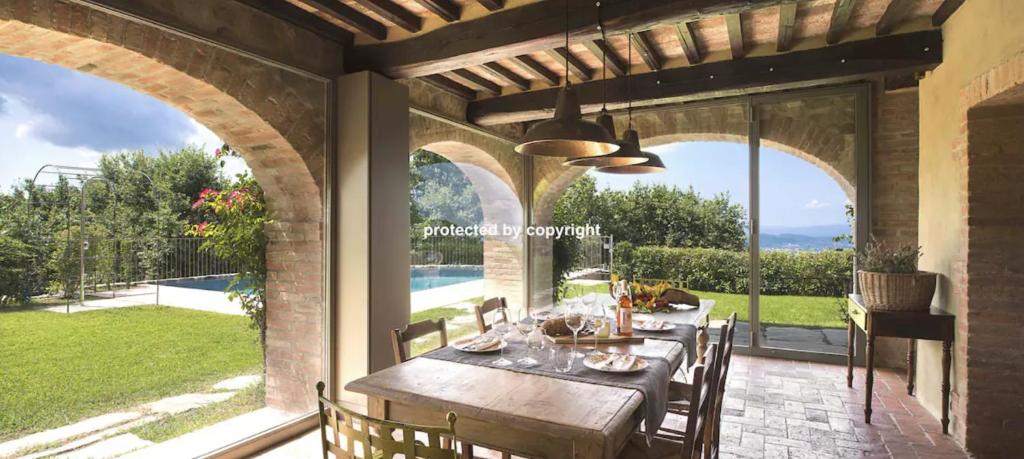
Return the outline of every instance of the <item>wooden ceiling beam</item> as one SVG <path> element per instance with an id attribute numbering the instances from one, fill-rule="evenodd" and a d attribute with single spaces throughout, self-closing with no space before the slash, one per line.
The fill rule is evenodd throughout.
<path id="1" fill-rule="evenodd" d="M 731 54 L 734 60 L 745 56 L 745 47 L 740 14 L 736 13 L 734 14 L 725 15 L 725 22 L 730 46 Z"/>
<path id="2" fill-rule="evenodd" d="M 906 18 L 914 6 L 915 0 L 892 0 L 876 24 L 876 35 L 885 35 L 890 34 L 897 25 Z"/>
<path id="3" fill-rule="evenodd" d="M 797 2 L 781 3 L 779 9 L 779 23 L 776 47 L 777 52 L 788 52 L 792 45 L 797 9 Z"/>
<path id="4" fill-rule="evenodd" d="M 942 62 L 942 37 L 939 29 L 847 42 L 827 47 L 796 51 L 788 53 L 716 62 L 633 75 L 632 90 L 634 105 L 642 106 L 818 85 L 849 81 L 869 76 L 930 70 Z M 472 101 L 467 108 L 467 119 L 478 124 L 489 125 L 528 121 L 549 117 L 558 87 Z M 585 112 L 592 113 L 600 109 L 604 94 L 603 81 L 576 84 L 576 88 Z M 613 109 L 624 108 L 627 98 L 626 78 L 607 79 L 607 102 Z"/>
<path id="5" fill-rule="evenodd" d="M 558 86 L 560 83 L 560 76 L 535 60 L 534 58 L 528 55 L 522 55 L 509 58 L 520 68 L 536 77 L 545 81 L 552 86 Z"/>
<path id="6" fill-rule="evenodd" d="M 387 37 L 387 29 L 383 24 L 348 6 L 336 0 L 300 0 L 301 2 L 338 21 L 358 31 L 366 34 L 378 40 L 385 40 Z"/>
<path id="7" fill-rule="evenodd" d="M 655 44 L 650 38 L 648 32 L 642 31 L 630 34 L 630 38 L 633 42 L 634 47 L 645 63 L 650 70 L 660 70 L 664 64 L 664 59 L 660 54 Z"/>
<path id="8" fill-rule="evenodd" d="M 584 46 L 596 57 L 603 60 L 609 71 L 616 76 L 624 76 L 627 72 L 626 64 L 619 56 L 616 52 L 608 43 L 601 39 L 584 42 Z"/>
<path id="9" fill-rule="evenodd" d="M 467 69 L 457 69 L 446 75 L 447 77 L 465 86 L 496 96 L 501 94 L 501 86 Z"/>
<path id="10" fill-rule="evenodd" d="M 932 25 L 937 27 L 943 25 L 948 18 L 966 1 L 964 0 L 945 0 L 936 10 L 932 17 Z"/>
<path id="11" fill-rule="evenodd" d="M 416 0 L 417 3 L 426 9 L 449 23 L 459 21 L 461 17 L 461 7 L 450 0 Z"/>
<path id="12" fill-rule="evenodd" d="M 411 39 L 356 46 L 351 53 L 353 68 L 373 70 L 394 78 L 406 78 L 444 72 L 558 47 L 564 41 L 565 27 L 564 4 L 560 2 L 543 1 L 525 4 L 515 8 L 506 8 L 470 21 L 463 21 L 433 30 Z M 602 4 L 602 15 L 605 32 L 612 35 L 632 30 L 646 30 L 659 25 L 696 20 L 709 14 L 728 14 L 778 5 L 785 0 L 604 0 Z M 569 30 L 572 42 L 583 42 L 600 38 L 602 33 L 595 27 L 595 16 L 590 14 L 576 14 L 569 17 Z M 568 0 L 572 11 L 593 11 L 593 0 Z"/>
<path id="13" fill-rule="evenodd" d="M 588 81 L 593 78 L 593 70 L 590 68 L 581 60 L 565 47 L 560 47 L 546 51 L 547 53 L 561 65 L 568 68 L 571 73 L 581 80 Z"/>
<path id="14" fill-rule="evenodd" d="M 354 0 L 359 4 L 383 18 L 408 31 L 413 33 L 421 31 L 422 26 L 422 19 L 406 9 L 390 0 Z"/>
<path id="15" fill-rule="evenodd" d="M 703 61 L 703 56 L 698 39 L 693 30 L 693 26 L 694 22 L 681 22 L 676 24 L 677 35 L 686 57 L 690 65 L 695 65 Z"/>
<path id="16" fill-rule="evenodd" d="M 476 1 L 490 11 L 495 11 L 500 10 L 505 7 L 504 0 L 478 0 Z"/>
<path id="17" fill-rule="evenodd" d="M 427 75 L 419 79 L 435 87 L 465 100 L 474 100 L 476 97 L 476 91 L 450 79 L 441 75 Z"/>
<path id="18" fill-rule="evenodd" d="M 483 64 L 482 68 L 489 73 L 499 79 L 515 86 L 524 91 L 529 90 L 531 85 L 529 80 L 523 77 L 502 65 L 496 62 Z"/>
<path id="19" fill-rule="evenodd" d="M 836 0 L 833 9 L 828 30 L 826 36 L 826 42 L 831 45 L 841 41 L 848 25 L 856 0 Z"/>

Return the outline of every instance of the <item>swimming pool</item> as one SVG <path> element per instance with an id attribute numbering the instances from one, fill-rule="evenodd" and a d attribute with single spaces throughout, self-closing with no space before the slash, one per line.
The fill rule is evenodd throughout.
<path id="1" fill-rule="evenodd" d="M 160 281 L 160 286 L 166 286 L 223 292 L 228 288 L 229 283 L 233 276 L 218 276 L 216 277 L 190 278 Z"/>
<path id="2" fill-rule="evenodd" d="M 483 266 L 416 266 L 411 268 L 411 291 L 415 292 L 440 287 L 483 279 Z"/>

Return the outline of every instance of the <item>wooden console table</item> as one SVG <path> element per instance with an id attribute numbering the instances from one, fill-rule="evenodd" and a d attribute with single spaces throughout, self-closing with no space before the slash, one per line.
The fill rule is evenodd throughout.
<path id="1" fill-rule="evenodd" d="M 866 366 L 865 423 L 871 423 L 874 370 L 874 348 L 875 338 L 880 336 L 906 338 L 910 340 L 907 358 L 907 393 L 913 396 L 916 352 L 915 339 L 943 341 L 942 417 L 941 421 L 943 433 L 948 435 L 951 358 L 951 348 L 955 332 L 955 315 L 933 308 L 928 313 L 892 312 L 871 311 L 864 306 L 860 295 L 849 295 L 847 311 L 851 319 L 848 323 L 848 362 L 847 383 L 849 388 L 853 386 L 853 366 L 856 326 L 866 333 Z"/>

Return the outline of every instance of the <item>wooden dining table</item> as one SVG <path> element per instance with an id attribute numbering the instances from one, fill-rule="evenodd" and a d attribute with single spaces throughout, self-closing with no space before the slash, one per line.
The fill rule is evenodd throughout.
<path id="1" fill-rule="evenodd" d="M 472 444 L 512 453 L 518 456 L 544 458 L 615 458 L 643 420 L 644 395 L 636 389 L 583 382 L 543 375 L 460 363 L 426 357 L 418 357 L 351 382 L 344 387 L 348 391 L 367 395 L 370 416 L 408 423 L 443 425 L 447 411 L 458 414 L 456 430 L 459 439 Z M 663 358 L 671 364 L 673 372 L 683 365 L 687 352 L 682 342 L 646 338 L 642 343 L 599 345 L 601 350 Z M 705 320 L 709 308 L 703 308 L 705 317 L 693 312 L 687 316 L 694 326 Z"/>

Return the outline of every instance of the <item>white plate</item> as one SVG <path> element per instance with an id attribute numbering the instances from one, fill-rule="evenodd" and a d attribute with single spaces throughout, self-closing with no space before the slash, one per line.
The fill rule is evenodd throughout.
<path id="1" fill-rule="evenodd" d="M 481 350 L 476 350 L 468 348 L 468 346 L 474 343 L 479 337 L 472 337 L 459 340 L 451 344 L 453 348 L 464 352 L 475 353 L 487 353 L 496 352 L 508 346 L 506 341 L 502 340 L 498 346 L 493 347 Z"/>
<path id="2" fill-rule="evenodd" d="M 654 332 L 665 331 L 671 330 L 676 328 L 676 324 L 668 322 L 663 322 L 663 328 L 659 328 L 647 327 L 648 321 L 634 321 L 633 328 L 638 330 Z"/>
<path id="3" fill-rule="evenodd" d="M 584 365 L 588 368 L 598 371 L 613 373 L 631 373 L 644 370 L 649 367 L 649 363 L 641 357 L 635 356 L 636 358 L 632 367 L 628 369 L 621 370 L 617 370 L 607 367 L 599 366 L 598 363 L 602 360 L 595 361 L 595 354 L 591 354 L 586 356 L 583 360 Z M 608 355 L 606 354 L 598 354 L 601 355 Z"/>

